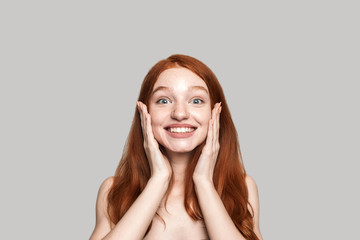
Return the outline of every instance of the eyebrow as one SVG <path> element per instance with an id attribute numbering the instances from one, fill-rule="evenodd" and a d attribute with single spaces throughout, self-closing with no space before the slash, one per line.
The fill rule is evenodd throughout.
<path id="1" fill-rule="evenodd" d="M 164 90 L 167 91 L 171 91 L 170 88 L 164 86 L 160 86 L 156 88 L 155 88 L 152 93 L 152 95 L 156 93 L 158 91 Z M 204 87 L 202 86 L 192 86 L 191 85 L 190 90 L 200 90 L 205 91 L 208 95 L 208 90 Z"/>

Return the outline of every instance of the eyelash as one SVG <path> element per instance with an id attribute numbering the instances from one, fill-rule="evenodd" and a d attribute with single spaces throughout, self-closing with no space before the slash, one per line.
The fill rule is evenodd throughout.
<path id="1" fill-rule="evenodd" d="M 196 98 L 191 101 L 194 102 L 195 100 L 199 100 L 200 102 L 201 103 L 197 103 L 195 104 L 200 104 L 205 102 L 203 100 L 199 98 Z"/>
<path id="2" fill-rule="evenodd" d="M 156 101 L 156 103 L 165 104 L 160 101 L 165 100 L 169 102 L 170 102 L 168 99 L 164 98 L 160 98 L 160 99 Z"/>
<path id="3" fill-rule="evenodd" d="M 163 104 L 167 104 L 169 101 L 170 103 L 169 99 L 164 98 L 160 98 L 160 99 L 156 101 L 156 103 Z M 198 103 L 193 103 L 196 104 L 200 104 L 205 102 L 203 100 L 199 98 L 196 98 L 194 99 L 190 102 L 194 102 L 196 100 L 201 101 Z M 167 101 L 167 103 L 162 102 L 164 101 Z"/>

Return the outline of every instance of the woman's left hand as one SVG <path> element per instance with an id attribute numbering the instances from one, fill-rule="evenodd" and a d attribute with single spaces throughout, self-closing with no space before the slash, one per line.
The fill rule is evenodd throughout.
<path id="1" fill-rule="evenodd" d="M 209 124 L 207 136 L 206 143 L 199 158 L 193 174 L 193 179 L 195 182 L 200 181 L 204 181 L 202 180 L 213 182 L 213 175 L 216 162 L 220 147 L 219 139 L 220 119 L 221 108 L 221 103 L 216 103 L 212 111 L 212 116 Z"/>

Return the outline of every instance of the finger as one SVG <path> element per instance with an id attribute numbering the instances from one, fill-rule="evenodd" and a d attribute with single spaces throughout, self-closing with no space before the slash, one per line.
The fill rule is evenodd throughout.
<path id="1" fill-rule="evenodd" d="M 151 115 L 148 113 L 146 113 L 146 115 L 147 123 L 146 121 L 147 127 L 147 133 L 150 138 L 153 138 L 154 137 L 152 129 L 151 120 Z"/>
<path id="2" fill-rule="evenodd" d="M 215 136 L 216 144 L 219 140 L 219 136 L 220 122 L 220 117 L 222 106 L 221 108 L 221 103 L 220 101 L 219 107 L 217 113 L 217 118 L 216 123 L 215 134 L 216 132 Z"/>
<path id="3" fill-rule="evenodd" d="M 213 126 L 213 130 L 216 130 L 217 122 L 217 117 L 218 113 L 219 103 L 217 103 L 214 107 L 212 115 Z"/>
<path id="4" fill-rule="evenodd" d="M 147 110 L 145 109 L 146 105 L 141 102 L 139 102 L 140 107 L 141 111 L 141 112 L 140 116 L 141 114 L 142 124 L 142 128 L 144 139 L 145 140 L 147 140 L 147 123 L 146 114 Z"/>
<path id="5" fill-rule="evenodd" d="M 216 149 L 216 145 L 218 140 L 218 134 L 219 118 L 219 113 L 220 103 L 217 103 L 217 104 L 215 108 L 215 114 L 213 128 L 213 137 L 214 135 L 212 143 L 213 149 Z"/>
<path id="6" fill-rule="evenodd" d="M 211 118 L 213 124 L 216 118 L 216 111 L 218 103 L 217 102 L 214 106 L 214 108 L 212 109 Z"/>
<path id="7" fill-rule="evenodd" d="M 144 104 L 142 104 L 143 110 L 144 125 L 144 129 L 147 139 L 148 141 L 149 139 L 149 120 L 148 115 L 149 115 L 147 110 L 147 106 Z"/>
<path id="8" fill-rule="evenodd" d="M 144 121 L 142 111 L 141 102 L 139 101 L 137 101 L 137 108 L 139 113 L 141 124 L 142 130 L 143 128 L 143 123 Z"/>
<path id="9" fill-rule="evenodd" d="M 151 136 L 152 135 L 151 120 L 150 113 L 149 115 L 147 107 L 144 103 L 143 105 L 143 109 L 145 122 L 146 132 L 148 136 Z"/>
<path id="10" fill-rule="evenodd" d="M 152 142 L 155 146 L 158 146 L 158 144 L 154 136 L 151 123 L 151 116 L 148 112 L 147 106 L 145 104 L 141 104 L 143 105 L 143 109 L 145 122 L 144 121 L 145 129 L 146 133 L 148 142 Z"/>
<path id="11" fill-rule="evenodd" d="M 208 131 L 207 135 L 206 146 L 211 146 L 212 142 L 213 134 L 213 125 L 212 118 L 209 122 Z"/>
<path id="12" fill-rule="evenodd" d="M 206 146 L 211 147 L 213 146 L 213 133 L 214 122 L 216 115 L 216 105 L 217 107 L 216 103 L 214 107 L 212 110 L 212 112 L 211 116 L 212 116 L 209 122 L 208 129 L 206 144 Z"/>

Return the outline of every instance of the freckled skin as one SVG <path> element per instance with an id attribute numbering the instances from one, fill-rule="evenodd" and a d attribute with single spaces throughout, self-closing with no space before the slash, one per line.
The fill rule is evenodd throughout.
<path id="1" fill-rule="evenodd" d="M 198 76 L 191 71 L 185 68 L 171 68 L 162 72 L 154 86 L 153 90 L 159 87 L 165 87 L 165 88 L 155 92 L 150 99 L 149 108 L 149 113 L 151 117 L 152 128 L 155 139 L 169 151 L 174 152 L 190 152 L 204 141 L 207 135 L 208 125 L 211 115 L 210 97 L 208 93 L 208 89 L 204 81 Z M 169 135 L 164 127 L 178 123 L 186 123 L 196 127 L 195 133 L 191 137 L 185 138 L 174 138 Z M 198 87 L 203 87 L 206 91 L 200 88 Z"/>
<path id="2" fill-rule="evenodd" d="M 227 211 L 213 183 L 213 174 L 219 149 L 219 138 L 221 103 L 215 103 L 212 109 L 207 87 L 204 81 L 188 69 L 179 67 L 166 70 L 160 74 L 147 105 L 138 100 L 137 105 L 141 121 L 141 126 L 144 139 L 144 147 L 151 171 L 151 176 L 144 189 L 136 200 L 116 225 L 109 224 L 107 194 L 113 183 L 113 178 L 106 179 L 99 191 L 97 202 L 97 223 L 90 240 L 127 238 L 132 239 L 144 239 L 148 240 L 157 239 L 245 239 L 237 229 Z M 192 178 L 195 188 L 196 195 L 203 215 L 203 220 L 195 221 L 186 212 L 184 204 L 185 191 L 184 186 L 185 174 L 191 151 L 207 139 L 197 162 Z M 258 207 L 258 196 L 255 182 L 247 177 L 247 186 L 249 190 L 249 202 L 254 212 L 254 228 L 260 239 Z M 195 129 L 194 134 L 169 133 L 167 128 L 171 125 L 173 127 L 186 126 Z M 161 153 L 158 143 L 165 147 L 167 154 Z M 167 195 L 170 179 L 174 180 L 169 195 Z M 145 234 L 150 223 L 153 223 L 150 231 Z M 166 211 L 164 211 L 165 200 L 167 200 Z"/>

